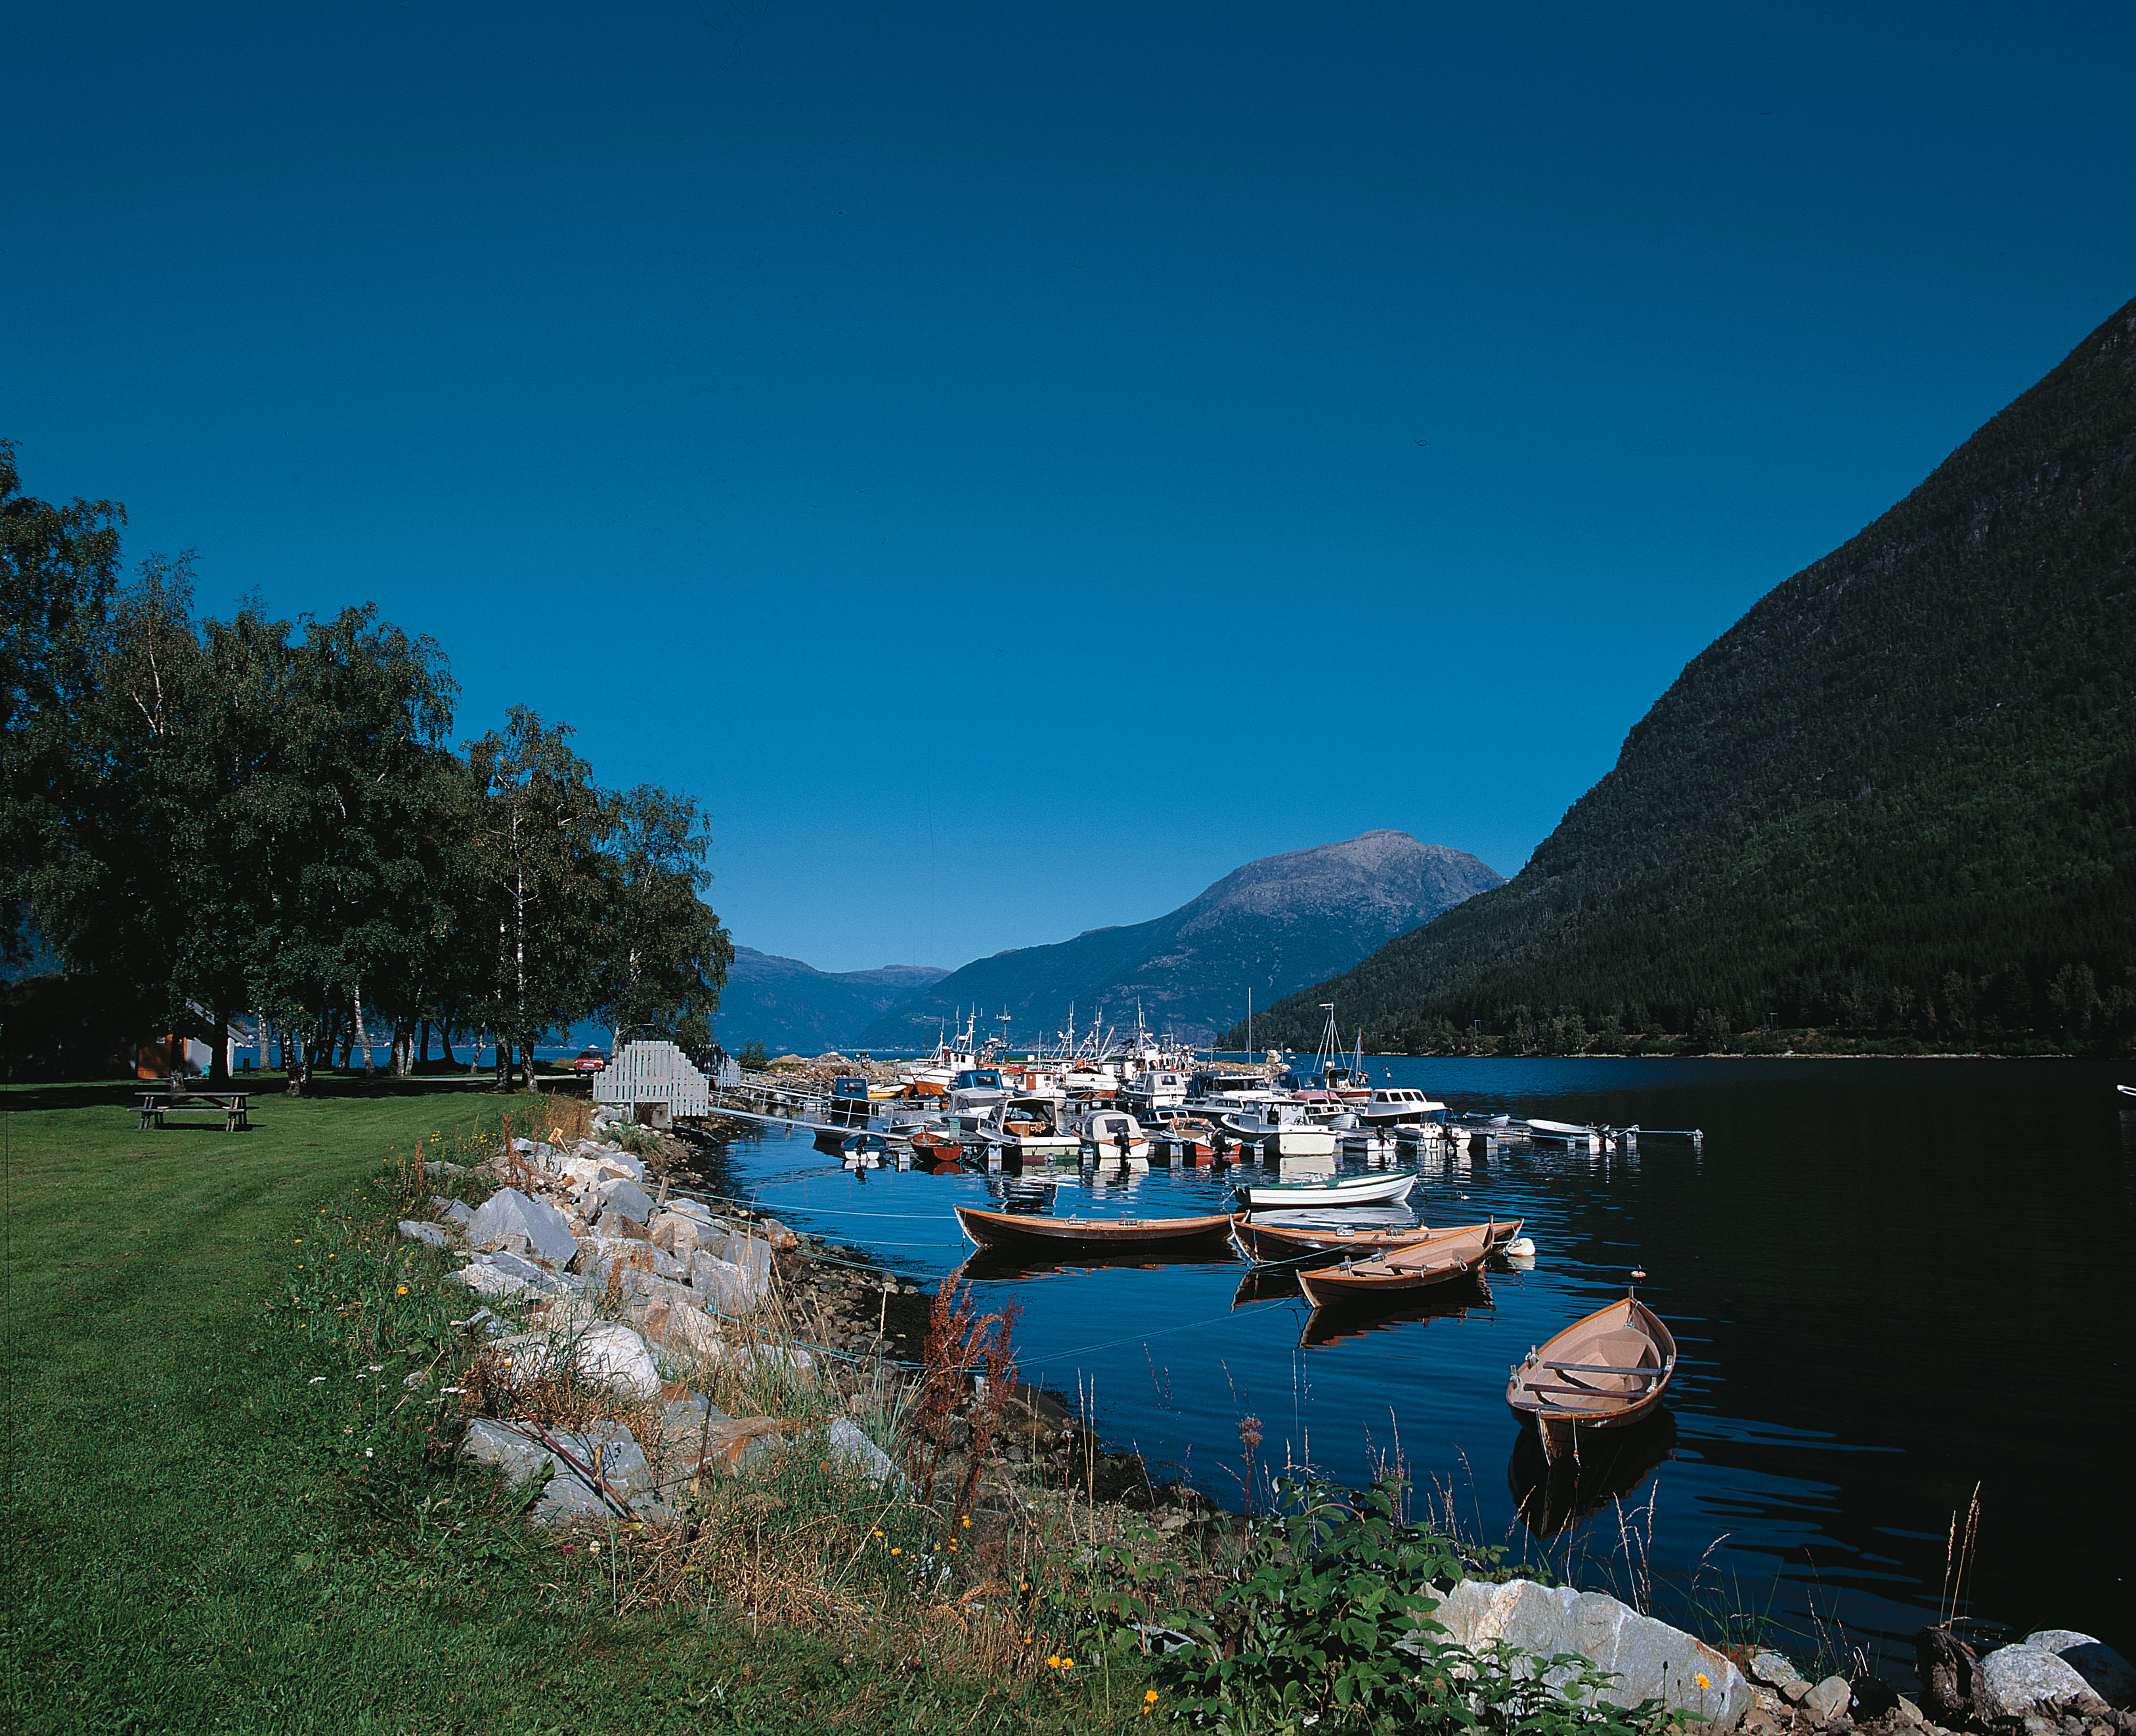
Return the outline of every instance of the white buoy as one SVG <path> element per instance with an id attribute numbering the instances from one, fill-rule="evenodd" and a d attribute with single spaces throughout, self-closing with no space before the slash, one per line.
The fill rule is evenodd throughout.
<path id="1" fill-rule="evenodd" d="M 1536 1244 L 1532 1239 L 1522 1236 L 1512 1239 L 1505 1244 L 1502 1251 L 1508 1258 L 1532 1258 L 1536 1254 Z"/>

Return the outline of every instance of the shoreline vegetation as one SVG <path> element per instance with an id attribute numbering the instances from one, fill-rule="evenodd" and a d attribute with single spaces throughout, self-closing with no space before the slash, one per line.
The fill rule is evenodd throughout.
<path id="1" fill-rule="evenodd" d="M 17 1592 L 6 1612 L 12 1726 L 32 1733 L 89 1728 L 1113 1731 L 1172 1724 L 1230 1732 L 1514 1729 L 1548 1736 L 1653 1736 L 1702 1712 L 1755 1731 L 1864 1729 L 1921 1736 L 1947 1728 L 1833 1653 L 1803 1679 L 1741 1632 L 1716 1651 L 1605 1595 L 1550 1585 L 1411 1508 L 1399 1466 L 1364 1491 L 1250 1475 L 1239 1513 L 1104 1448 L 1075 1409 L 1014 1379 L 1013 1312 L 983 1317 L 947 1285 L 931 1296 L 850 1248 L 730 1211 L 735 1269 L 769 1250 L 764 1292 L 679 1355 L 660 1312 L 693 1305 L 652 1269 L 677 1245 L 688 1155 L 648 1129 L 599 1125 L 580 1099 L 324 1083 L 245 1134 L 136 1132 L 125 1109 L 70 1088 L 8 1088 L 7 1150 L 12 1210 L 8 1506 Z M 505 1234 L 478 1258 L 466 1228 L 507 1193 L 592 1202 L 611 1190 L 568 1261 L 546 1261 Z M 1664 1683 L 1680 1712 L 1611 1704 L 1612 1673 L 1568 1645 L 1574 1608 L 1618 1636 L 1617 1675 L 1631 1680 L 1638 1641 L 1706 1662 Z M 463 1287 L 482 1258 L 543 1281 L 482 1297 Z M 2136 1721 L 2072 1705 L 2075 1730 L 2128 1732 Z M 532 1440 L 517 1463 L 480 1443 Z M 660 1348 L 649 1386 L 636 1359 Z"/>

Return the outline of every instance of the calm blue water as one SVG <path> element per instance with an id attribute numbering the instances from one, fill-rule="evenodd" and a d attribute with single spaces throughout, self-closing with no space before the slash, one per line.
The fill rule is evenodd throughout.
<path id="1" fill-rule="evenodd" d="M 1705 1129 L 1703 1146 L 1651 1138 L 1626 1155 L 1518 1145 L 1426 1164 L 1410 1205 L 1433 1224 L 1519 1215 L 1539 1246 L 1534 1270 L 1494 1272 L 1486 1294 L 1448 1295 L 1433 1314 L 1364 1320 L 1314 1342 L 1302 1298 L 1260 1300 L 1235 1260 L 978 1278 L 983 1303 L 1022 1302 L 1017 1341 L 1025 1378 L 1088 1403 L 1104 1437 L 1237 1506 L 1245 1487 L 1239 1421 L 1260 1418 L 1264 1468 L 1290 1458 L 1354 1483 L 1394 1453 L 1470 1535 L 1598 1586 L 1648 1575 L 1657 1614 L 1745 1610 L 1795 1632 L 1794 1651 L 1860 1645 L 1900 1675 L 1943 1593 L 1948 1525 L 1981 1484 L 1981 1544 L 1967 1603 L 1975 1614 L 2017 1625 L 2075 1627 L 2136 1654 L 2131 1481 L 2130 1254 L 2136 1248 L 2136 1123 L 2112 1089 L 2121 1071 L 2083 1063 L 1424 1060 L 1387 1057 L 1371 1069 L 1471 1112 L 1513 1110 L 1562 1120 Z M 1531 1346 L 1621 1292 L 1632 1268 L 1682 1347 L 1668 1420 L 1575 1479 L 1547 1476 L 1502 1403 L 1507 1370 Z M 726 1178 L 796 1227 L 865 1244 L 892 1268 L 931 1282 L 965 1258 L 950 1205 L 991 1203 L 988 1176 L 843 1171 L 799 1135 L 735 1145 Z M 1124 1181 L 1085 1171 L 1056 1210 L 1141 1215 L 1223 1208 L 1231 1177 L 1158 1167 Z"/>

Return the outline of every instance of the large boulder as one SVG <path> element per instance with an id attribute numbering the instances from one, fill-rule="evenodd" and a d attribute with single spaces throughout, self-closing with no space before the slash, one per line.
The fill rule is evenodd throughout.
<path id="1" fill-rule="evenodd" d="M 643 1337 L 629 1327 L 616 1321 L 597 1320 L 567 1331 L 551 1334 L 524 1333 L 498 1340 L 492 1349 L 511 1361 L 516 1373 L 538 1378 L 566 1364 L 580 1377 L 604 1385 L 627 1399 L 650 1399 L 659 1395 L 663 1383 Z"/>
<path id="2" fill-rule="evenodd" d="M 693 1303 L 653 1299 L 646 1307 L 640 1325 L 648 1341 L 687 1361 L 718 1362 L 726 1348 L 717 1322 Z"/>
<path id="3" fill-rule="evenodd" d="M 2136 1708 L 2136 1667 L 2117 1651 L 2091 1636 L 2070 1630 L 2043 1630 L 2027 1635 L 2022 1644 L 2054 1653 L 2075 1670 L 2095 1693 L 2112 1706 L 2125 1709 Z"/>
<path id="4" fill-rule="evenodd" d="M 1500 1642 L 1543 1656 L 1575 1653 L 1617 1679 L 1599 1697 L 1617 1706 L 1632 1707 L 1650 1699 L 1725 1729 L 1736 1724 L 1751 1704 L 1751 1687 L 1731 1661 L 1686 1632 L 1638 1613 L 1612 1597 L 1517 1580 L 1501 1584 L 1466 1579 L 1455 1586 L 1434 1612 L 1449 1640 L 1472 1651 Z"/>
<path id="5" fill-rule="evenodd" d="M 479 1418 L 470 1424 L 459 1451 L 463 1460 L 498 1465 L 509 1486 L 520 1487 L 546 1473 L 549 1478 L 527 1516 L 536 1524 L 553 1525 L 575 1520 L 604 1520 L 617 1516 L 595 1484 L 604 1485 L 609 1495 L 643 1516 L 663 1516 L 652 1468 L 629 1430 L 617 1423 L 596 1423 L 571 1433 L 546 1429 L 554 1449 L 529 1428 Z"/>
<path id="6" fill-rule="evenodd" d="M 2028 1643 L 2002 1646 L 1983 1656 L 1979 1661 L 1979 1699 L 1981 1715 L 1989 1719 L 2022 1719 L 2030 1714 L 2059 1716 L 2065 1709 L 2095 1708 L 2104 1702 L 2074 1666 L 2053 1651 Z"/>
<path id="7" fill-rule="evenodd" d="M 690 1282 L 700 1306 L 727 1315 L 740 1315 L 755 1307 L 769 1295 L 769 1272 L 760 1275 L 740 1264 L 716 1258 L 701 1250 L 692 1255 L 690 1264 Z"/>
<path id="8" fill-rule="evenodd" d="M 654 1210 L 653 1201 L 637 1181 L 626 1178 L 617 1178 L 600 1182 L 595 1190 L 602 1204 L 602 1220 L 624 1219 L 642 1226 L 648 1223 Z"/>
<path id="9" fill-rule="evenodd" d="M 561 1268 L 568 1265 L 578 1250 L 569 1224 L 557 1208 L 509 1186 L 496 1192 L 477 1210 L 467 1227 L 468 1239 L 475 1248 L 498 1245 L 505 1235 L 523 1235 L 534 1255 Z"/>

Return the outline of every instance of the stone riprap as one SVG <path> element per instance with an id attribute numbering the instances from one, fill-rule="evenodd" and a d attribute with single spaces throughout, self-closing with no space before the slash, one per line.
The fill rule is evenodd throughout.
<path id="1" fill-rule="evenodd" d="M 1735 1724 L 1751 1706 L 1750 1687 L 1731 1660 L 1687 1633 L 1636 1612 L 1611 1596 L 1517 1580 L 1501 1584 L 1465 1579 L 1448 1593 L 1434 1615 L 1452 1641 L 1473 1652 L 1498 1642 L 1542 1656 L 1578 1655 L 1616 1679 L 1600 1696 L 1616 1705 L 1630 1707 L 1651 1699 L 1724 1729 Z"/>
<path id="2" fill-rule="evenodd" d="M 473 1213 L 466 1230 L 470 1244 L 478 1249 L 500 1245 L 506 1236 L 517 1235 L 525 1239 L 533 1254 L 560 1266 L 567 1265 L 578 1251 L 569 1220 L 554 1205 L 509 1186 L 498 1190 Z"/>
<path id="3" fill-rule="evenodd" d="M 398 1233 L 403 1238 L 439 1250 L 449 1249 L 453 1244 L 453 1237 L 443 1226 L 434 1223 L 403 1220 L 396 1225 Z"/>

